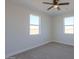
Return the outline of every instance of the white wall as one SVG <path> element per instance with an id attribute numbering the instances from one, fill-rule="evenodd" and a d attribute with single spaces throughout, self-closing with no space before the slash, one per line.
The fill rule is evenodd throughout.
<path id="1" fill-rule="evenodd" d="M 53 41 L 66 44 L 70 45 L 74 45 L 74 35 L 72 34 L 65 34 L 64 31 L 64 18 L 67 17 L 74 16 L 73 12 L 71 13 L 69 13 L 56 16 L 53 16 L 51 26 L 52 24 L 51 31 L 51 37 L 52 41 Z"/>
<path id="2" fill-rule="evenodd" d="M 5 19 L 6 22 L 6 26 L 5 24 L 6 28 L 6 57 L 9 56 L 10 56 L 17 53 L 25 51 L 34 47 L 36 47 L 46 43 L 50 41 L 50 27 L 51 17 L 42 12 L 36 11 L 37 10 L 32 10 L 27 7 L 25 8 L 22 6 L 17 5 L 12 3 L 8 1 L 8 3 L 6 0 L 6 21 Z M 41 34 L 36 36 L 30 36 L 29 33 L 29 16 L 30 14 L 34 14 L 40 16 L 41 16 Z"/>

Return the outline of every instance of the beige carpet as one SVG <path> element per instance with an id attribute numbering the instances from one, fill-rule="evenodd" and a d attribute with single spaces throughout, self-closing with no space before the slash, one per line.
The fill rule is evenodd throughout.
<path id="1" fill-rule="evenodd" d="M 38 48 L 33 49 L 27 52 L 24 52 L 15 56 L 16 58 L 17 59 L 74 59 L 74 48 L 71 46 L 61 44 L 55 43 L 51 43 L 47 44 Z"/>

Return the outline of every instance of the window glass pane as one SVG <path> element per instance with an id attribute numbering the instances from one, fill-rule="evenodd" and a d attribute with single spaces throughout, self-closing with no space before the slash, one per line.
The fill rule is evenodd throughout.
<path id="1" fill-rule="evenodd" d="M 66 33 L 70 34 L 68 33 L 73 34 L 74 30 L 73 32 L 73 26 L 65 26 L 65 33 Z"/>
<path id="2" fill-rule="evenodd" d="M 39 25 L 39 16 L 30 15 L 30 24 L 37 25 Z"/>
<path id="3" fill-rule="evenodd" d="M 33 35 L 39 34 L 39 26 L 36 26 L 30 25 L 30 35 L 35 34 Z"/>
<path id="4" fill-rule="evenodd" d="M 64 19 L 64 25 L 74 25 L 74 17 L 68 17 Z"/>

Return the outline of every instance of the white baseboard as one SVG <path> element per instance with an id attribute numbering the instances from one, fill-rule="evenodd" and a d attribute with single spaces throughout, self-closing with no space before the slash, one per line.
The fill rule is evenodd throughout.
<path id="1" fill-rule="evenodd" d="M 66 45 L 70 46 L 74 46 L 74 44 L 70 44 L 58 41 L 51 41 L 54 42 Z"/>
<path id="2" fill-rule="evenodd" d="M 18 54 L 24 52 L 32 49 L 35 48 L 39 47 L 46 44 L 51 42 L 52 41 L 48 41 L 40 44 L 27 49 L 22 50 L 9 54 L 5 56 L 6 59 L 10 57 Z"/>

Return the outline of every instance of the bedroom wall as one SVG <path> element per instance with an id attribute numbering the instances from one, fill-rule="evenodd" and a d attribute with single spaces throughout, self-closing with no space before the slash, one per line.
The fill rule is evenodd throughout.
<path id="1" fill-rule="evenodd" d="M 73 11 L 72 13 L 68 12 L 70 13 L 65 13 L 61 15 L 59 15 L 53 16 L 51 26 L 52 24 L 51 31 L 51 37 L 52 41 L 62 43 L 69 45 L 74 45 L 74 34 L 65 34 L 64 31 L 64 19 L 65 17 L 69 17 L 74 16 L 74 15 Z"/>
<path id="2" fill-rule="evenodd" d="M 29 9 L 27 6 L 26 8 L 22 6 L 18 5 L 15 4 L 8 1 L 6 1 L 6 19 L 5 17 L 6 21 L 5 19 L 6 23 L 5 25 L 6 27 L 6 42 L 5 40 L 6 44 L 5 43 L 6 47 L 6 50 L 5 48 L 6 52 L 6 57 L 11 56 L 18 53 L 25 51 L 30 49 L 41 45 L 47 43 L 51 41 L 50 36 L 50 27 L 51 17 L 48 15 L 42 12 L 35 10 Z M 40 16 L 41 18 L 41 26 L 40 24 L 41 28 L 41 32 L 40 35 L 32 36 L 29 35 L 29 16 L 30 14 L 34 14 Z"/>

